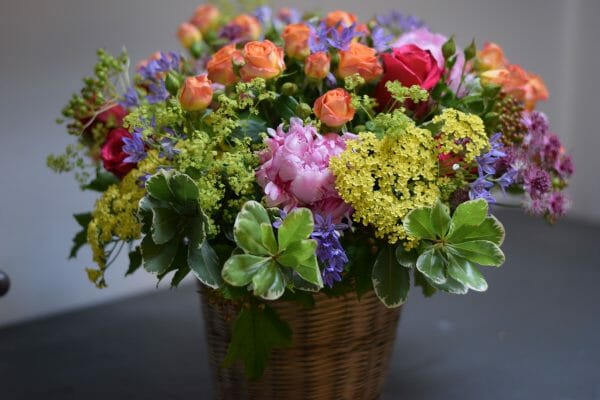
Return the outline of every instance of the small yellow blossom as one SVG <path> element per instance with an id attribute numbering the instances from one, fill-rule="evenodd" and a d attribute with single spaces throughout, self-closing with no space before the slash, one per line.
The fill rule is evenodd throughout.
<path id="1" fill-rule="evenodd" d="M 417 127 L 413 124 L 406 124 L 404 131 L 386 135 L 380 140 L 371 132 L 361 134 L 359 139 L 348 142 L 346 150 L 337 157 L 331 159 L 329 166 L 336 177 L 336 187 L 343 199 L 355 208 L 354 218 L 364 224 L 374 226 L 376 237 L 385 238 L 391 243 L 403 240 L 414 242 L 407 234 L 402 225 L 402 220 L 412 209 L 432 205 L 439 196 L 439 190 L 436 184 L 437 176 L 437 159 L 433 137 L 429 131 Z"/>
<path id="2" fill-rule="evenodd" d="M 444 110 L 441 114 L 434 117 L 432 122 L 436 124 L 440 124 L 440 142 L 439 153 L 446 153 L 459 154 L 463 156 L 465 162 L 470 163 L 474 161 L 476 157 L 489 150 L 489 141 L 486 133 L 484 124 L 479 116 L 472 114 L 467 114 L 454 109 L 449 108 Z"/>

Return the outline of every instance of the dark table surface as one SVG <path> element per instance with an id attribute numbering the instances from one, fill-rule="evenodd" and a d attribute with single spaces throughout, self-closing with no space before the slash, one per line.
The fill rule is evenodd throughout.
<path id="1" fill-rule="evenodd" d="M 509 211 L 499 215 L 507 227 L 507 239 L 504 247 L 508 262 L 499 269 L 487 269 L 486 273 L 490 286 L 486 294 L 470 293 L 465 296 L 438 295 L 426 300 L 418 290 L 413 290 L 403 312 L 390 373 L 383 400 L 402 399 L 600 399 L 600 227 L 579 222 L 563 221 L 553 228 L 543 222 Z M 0 330 L 0 399 L 210 399 L 213 393 L 206 363 L 202 322 L 195 286 L 189 285 L 173 291 L 159 291 L 143 296 L 15 326 Z"/>

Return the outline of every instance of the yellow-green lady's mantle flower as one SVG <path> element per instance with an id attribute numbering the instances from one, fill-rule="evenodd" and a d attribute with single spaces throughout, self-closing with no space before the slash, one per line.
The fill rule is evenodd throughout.
<path id="1" fill-rule="evenodd" d="M 374 226 L 376 237 L 385 238 L 392 244 L 400 240 L 409 239 L 401 223 L 402 218 L 410 211 L 416 208 L 432 205 L 439 196 L 439 190 L 437 184 L 437 159 L 434 139 L 429 131 L 415 126 L 414 123 L 407 125 L 403 132 L 385 135 L 381 140 L 372 133 L 361 134 L 359 139 L 348 142 L 346 150 L 337 157 L 331 158 L 329 167 L 336 177 L 336 187 L 343 199 L 355 208 L 354 219 L 364 224 Z"/>

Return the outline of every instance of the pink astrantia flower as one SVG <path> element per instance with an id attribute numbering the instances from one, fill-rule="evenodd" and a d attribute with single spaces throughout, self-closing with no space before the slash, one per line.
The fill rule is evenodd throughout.
<path id="1" fill-rule="evenodd" d="M 280 207 L 287 211 L 299 206 L 308 207 L 314 212 L 323 215 L 332 215 L 333 219 L 337 221 L 352 211 L 351 207 L 342 200 L 335 188 L 335 177 L 328 168 L 330 157 L 340 154 L 346 147 L 345 142 L 357 136 L 349 133 L 341 136 L 335 133 L 320 135 L 314 127 L 308 125 L 304 126 L 302 120 L 295 118 L 291 118 L 289 132 L 285 132 L 282 124 L 275 130 L 269 128 L 268 132 L 270 137 L 266 139 L 267 148 L 260 155 L 260 166 L 256 173 L 257 181 L 264 190 L 268 207 Z"/>
<path id="2" fill-rule="evenodd" d="M 424 26 L 401 35 L 398 39 L 391 47 L 396 48 L 411 44 L 415 45 L 423 50 L 429 50 L 440 68 L 444 69 L 445 65 L 445 61 L 442 51 L 442 45 L 449 39 L 441 34 L 431 32 Z M 464 55 L 462 49 L 457 48 L 457 59 L 455 64 L 450 72 L 447 84 L 454 91 L 458 90 L 460 82 L 462 70 L 465 62 Z M 465 93 L 458 93 L 461 95 Z"/>

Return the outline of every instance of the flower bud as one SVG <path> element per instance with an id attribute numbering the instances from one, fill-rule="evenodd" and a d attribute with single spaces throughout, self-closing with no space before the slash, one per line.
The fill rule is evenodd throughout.
<path id="1" fill-rule="evenodd" d="M 285 53 L 290 57 L 301 60 L 305 59 L 310 53 L 309 43 L 310 31 L 309 27 L 303 23 L 289 25 L 285 28 L 281 35 L 284 42 Z"/>
<path id="2" fill-rule="evenodd" d="M 179 90 L 180 86 L 180 82 L 179 78 L 176 73 L 175 74 L 172 70 L 167 75 L 165 79 L 165 86 L 167 90 L 171 95 L 176 96 Z"/>
<path id="3" fill-rule="evenodd" d="M 325 79 L 330 71 L 331 60 L 331 56 L 327 53 L 323 52 L 319 52 L 312 54 L 306 58 L 305 66 L 304 70 L 307 77 L 314 79 L 319 80 Z"/>
<path id="4" fill-rule="evenodd" d="M 194 44 L 202 39 L 202 35 L 196 26 L 190 23 L 184 22 L 179 27 L 177 33 L 178 38 L 182 46 L 187 49 L 191 48 Z"/>
<path id="5" fill-rule="evenodd" d="M 300 103 L 296 106 L 295 110 L 296 116 L 297 114 L 300 118 L 304 119 L 308 117 L 312 114 L 312 109 L 309 104 L 305 103 Z"/>
<path id="6" fill-rule="evenodd" d="M 448 60 L 451 57 L 456 53 L 456 46 L 454 36 L 451 36 L 442 46 L 442 53 L 444 57 L 444 59 Z"/>
<path id="7" fill-rule="evenodd" d="M 469 45 L 469 46 L 464 49 L 465 61 L 469 61 L 475 57 L 477 52 L 475 41 L 474 38 Z"/>
<path id="8" fill-rule="evenodd" d="M 326 125 L 333 128 L 339 128 L 354 118 L 355 112 L 350 94 L 345 90 L 340 88 L 329 91 L 315 101 L 314 108 L 314 112 L 318 119 Z"/>
<path id="9" fill-rule="evenodd" d="M 197 76 L 187 77 L 185 80 L 183 88 L 179 96 L 179 100 L 182 108 L 187 111 L 202 111 L 208 107 L 212 101 L 213 95 L 213 90 L 211 86 L 211 81 L 209 81 L 206 74 Z"/>
<path id="10" fill-rule="evenodd" d="M 195 11 L 190 23 L 194 25 L 198 28 L 201 33 L 205 33 L 217 27 L 219 21 L 220 13 L 218 8 L 212 4 L 208 3 L 198 7 Z"/>
<path id="11" fill-rule="evenodd" d="M 294 83 L 290 82 L 287 82 L 282 85 L 281 90 L 282 94 L 286 96 L 291 96 L 295 94 L 298 90 L 298 86 Z"/>

